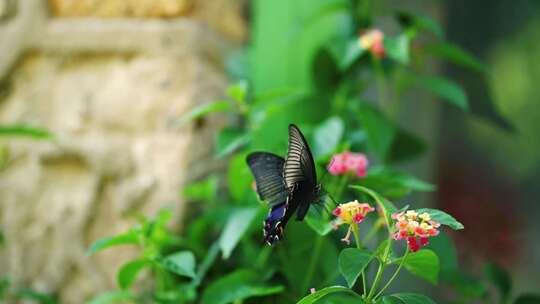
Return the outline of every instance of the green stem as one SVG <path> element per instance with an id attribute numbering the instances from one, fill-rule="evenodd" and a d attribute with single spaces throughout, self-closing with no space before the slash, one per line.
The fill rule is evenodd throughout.
<path id="1" fill-rule="evenodd" d="M 358 224 L 355 223 L 351 225 L 357 248 L 360 249 L 363 247 L 359 237 L 359 229 Z M 363 295 L 366 296 L 367 292 L 365 273 L 363 269 L 361 273 L 363 288 Z"/>
<path id="2" fill-rule="evenodd" d="M 315 271 L 315 268 L 320 255 L 320 249 L 321 251 L 323 237 L 321 235 L 317 235 L 314 246 L 313 251 L 313 255 L 312 253 L 311 258 L 306 274 L 305 279 L 302 286 L 302 291 L 306 291 L 310 282 Z"/>
<path id="3" fill-rule="evenodd" d="M 385 249 L 385 251 L 382 258 L 379 262 L 379 266 L 372 286 L 366 300 L 369 304 L 373 296 L 376 291 L 381 279 L 382 279 L 382 275 L 384 272 L 386 265 L 388 256 L 390 252 L 390 248 L 391 242 L 388 242 L 388 244 Z"/>
<path id="4" fill-rule="evenodd" d="M 399 266 L 398 267 L 392 276 L 382 289 L 375 295 L 374 299 L 375 299 L 381 295 L 390 285 L 397 276 L 405 262 L 406 259 L 409 253 L 409 249 L 407 245 L 406 250 L 406 251 L 400 262 Z"/>

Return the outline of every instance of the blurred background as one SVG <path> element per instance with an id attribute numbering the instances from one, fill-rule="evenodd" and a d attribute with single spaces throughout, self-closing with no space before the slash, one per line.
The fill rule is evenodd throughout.
<path id="1" fill-rule="evenodd" d="M 448 234 L 454 240 L 460 266 L 473 277 L 480 277 L 486 263 L 493 262 L 505 268 L 513 279 L 513 295 L 536 290 L 540 283 L 540 213 L 538 180 L 540 176 L 540 87 L 540 7 L 538 1 L 370 1 L 370 24 L 351 23 L 343 1 L 319 0 L 286 1 L 196 0 L 24 0 L 0 0 L 0 221 L 0 278 L 8 288 L 25 288 L 56 296 L 60 303 L 79 303 L 115 286 L 117 267 L 138 254 L 134 248 L 119 248 L 88 257 L 85 252 L 95 240 L 127 230 L 134 222 L 134 214 L 153 216 L 164 207 L 172 208 L 171 228 L 179 234 L 199 235 L 191 230 L 202 209 L 199 196 L 184 195 L 187 184 L 224 174 L 228 182 L 217 182 L 216 191 L 233 192 L 220 201 L 237 201 L 243 190 L 230 187 L 231 179 L 249 188 L 251 181 L 243 182 L 245 150 L 268 150 L 284 155 L 288 122 L 301 124 L 310 138 L 329 116 L 346 112 L 350 92 L 361 100 L 380 100 L 377 74 L 361 67 L 371 65 L 365 57 L 339 70 L 332 60 L 332 39 L 357 37 L 360 27 L 380 28 L 388 37 L 400 37 L 404 17 L 396 21 L 395 12 L 408 11 L 440 22 L 444 40 L 460 46 L 460 51 L 434 43 L 438 26 L 424 26 L 434 32 L 411 42 L 404 61 L 387 49 L 387 56 L 406 66 L 422 65 L 422 71 L 450 79 L 460 88 L 449 93 L 434 85 L 426 91 L 415 86 L 389 95 L 402 101 L 396 106 L 380 103 L 380 109 L 402 133 L 389 147 L 374 144 L 373 133 L 353 117 L 343 118 L 349 146 L 368 155 L 371 166 L 390 165 L 437 186 L 434 192 L 413 193 L 397 199 L 400 204 L 415 202 L 447 211 L 462 222 L 466 230 Z M 454 289 L 467 289 L 451 282 L 435 290 L 410 278 L 392 289 L 430 290 L 432 298 L 458 304 Z M 237 99 L 241 115 L 214 113 L 204 116 L 191 110 L 227 98 Z M 391 63 L 382 65 L 407 87 L 411 82 L 406 70 L 396 70 Z M 202 232 L 200 239 L 212 238 L 224 225 L 217 219 L 218 229 Z M 319 163 L 338 148 L 317 152 Z M 242 254 L 259 249 L 242 241 Z M 238 265 L 228 261 L 219 266 L 230 270 Z M 260 238 L 260 226 L 255 226 L 252 239 Z M 239 162 L 243 167 L 242 175 L 234 173 Z M 208 208 L 221 208 L 211 201 Z M 282 281 L 292 280 L 286 273 Z M 243 107 L 246 98 L 251 108 Z"/>

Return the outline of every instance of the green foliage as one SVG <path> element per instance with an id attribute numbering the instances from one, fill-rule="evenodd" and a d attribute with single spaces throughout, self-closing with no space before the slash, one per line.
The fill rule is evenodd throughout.
<path id="1" fill-rule="evenodd" d="M 443 211 L 435 209 L 426 208 L 422 208 L 417 210 L 417 212 L 421 213 L 426 212 L 430 215 L 431 218 L 436 221 L 443 225 L 446 225 L 455 230 L 459 230 L 464 229 L 464 226 L 453 217 Z"/>
<path id="2" fill-rule="evenodd" d="M 342 250 L 340 254 L 338 259 L 339 267 L 340 272 L 346 280 L 349 287 L 353 287 L 357 279 L 367 266 L 373 257 L 372 254 L 364 250 L 353 248 L 347 248 Z"/>
<path id="3" fill-rule="evenodd" d="M 251 270 L 237 270 L 237 271 L 222 277 L 208 286 L 202 297 L 202 304 L 225 304 L 243 300 L 248 298 L 264 296 L 278 293 L 283 291 L 283 286 L 277 285 L 268 285 L 261 281 L 261 275 Z"/>
<path id="4" fill-rule="evenodd" d="M 195 258 L 192 252 L 188 251 L 181 251 L 176 253 L 166 256 L 161 262 L 164 268 L 171 272 L 180 276 L 186 276 L 184 277 L 194 278 L 196 277 L 195 268 L 196 265 Z"/>
<path id="5" fill-rule="evenodd" d="M 352 294 L 357 298 L 361 298 L 361 297 L 351 290 L 345 287 L 339 286 L 331 286 L 317 291 L 313 293 L 306 296 L 296 303 L 299 304 L 309 304 L 317 302 L 317 301 L 326 296 L 333 293 L 348 293 Z M 358 301 L 358 299 L 355 300 Z"/>
<path id="6" fill-rule="evenodd" d="M 394 294 L 386 296 L 383 297 L 380 302 L 382 304 L 435 304 L 435 302 L 424 295 L 411 293 L 397 293 L 399 294 Z"/>
<path id="7" fill-rule="evenodd" d="M 540 295 L 530 294 L 523 294 L 525 295 L 521 295 L 512 303 L 515 304 L 540 304 Z"/>
<path id="8" fill-rule="evenodd" d="M 467 97 L 464 91 L 456 84 L 451 81 L 441 77 L 432 76 L 430 77 L 423 77 L 418 80 L 419 84 L 429 90 L 436 95 L 451 103 L 456 106 L 460 107 L 464 110 L 467 110 L 469 106 L 468 105 Z"/>
<path id="9" fill-rule="evenodd" d="M 440 265 L 439 259 L 435 253 L 431 250 L 427 249 L 423 249 L 417 252 L 408 254 L 406 257 L 402 257 L 397 259 L 393 261 L 394 264 L 398 264 L 403 263 L 403 267 L 404 267 L 411 273 L 437 286 L 438 281 Z"/>
<path id="10" fill-rule="evenodd" d="M 257 214 L 257 208 L 244 208 L 235 211 L 231 215 L 228 220 L 223 232 L 219 240 L 220 247 L 223 253 L 223 258 L 227 259 L 229 257 L 239 241 L 247 230 Z"/>
<path id="11" fill-rule="evenodd" d="M 510 276 L 506 271 L 506 270 L 499 266 L 493 263 L 491 263 L 486 265 L 485 269 L 485 273 L 487 277 L 491 282 L 497 289 L 499 293 L 501 298 L 501 302 L 507 302 L 509 298 L 512 288 L 512 282 Z"/>
<path id="12" fill-rule="evenodd" d="M 393 168 L 394 163 L 416 159 L 427 149 L 423 139 L 400 127 L 399 114 L 405 98 L 403 92 L 411 87 L 425 89 L 464 111 L 470 106 L 465 91 L 455 83 L 440 76 L 424 77 L 430 72 L 424 63 L 430 54 L 478 71 L 485 70 L 480 62 L 464 50 L 445 41 L 444 30 L 434 19 L 420 13 L 392 12 L 400 27 L 391 35 L 385 33 L 382 43 L 384 54 L 360 46 L 359 33 L 367 33 L 371 24 L 377 24 L 378 12 L 363 1 L 333 0 L 267 1 L 257 0 L 252 3 L 253 28 L 249 50 L 235 59 L 237 75 L 247 76 L 228 87 L 225 100 L 201 105 L 177 120 L 178 125 L 216 112 L 227 112 L 231 124 L 221 129 L 214 141 L 214 157 L 227 160 L 227 173 L 216 172 L 207 178 L 188 185 L 180 192 L 184 198 L 199 202 L 191 205 L 184 220 L 182 235 L 178 236 L 165 225 L 171 217 L 171 212 L 160 213 L 155 219 L 144 218 L 128 232 L 99 240 L 90 247 L 88 254 L 122 244 L 137 245 L 140 255 L 127 263 L 118 271 L 118 282 L 122 291 L 103 295 L 101 302 L 154 300 L 163 303 L 198 303 L 209 304 L 253 302 L 264 303 L 314 303 L 324 298 L 324 303 L 435 303 L 425 296 L 411 293 L 384 294 L 403 269 L 435 285 L 440 281 L 451 286 L 464 298 L 477 298 L 485 293 L 485 287 L 459 270 L 455 247 L 446 234 L 431 238 L 429 247 L 401 257 L 393 239 L 396 228 L 391 215 L 399 211 L 391 200 L 400 200 L 415 192 L 434 191 L 436 186 Z M 352 220 L 337 222 L 331 212 L 335 205 L 327 200 L 310 208 L 304 223 L 291 220 L 286 227 L 283 240 L 274 247 L 262 247 L 260 225 L 267 208 L 260 208 L 252 184 L 254 179 L 246 163 L 246 155 L 253 151 L 267 151 L 284 156 L 287 150 L 287 127 L 291 122 L 299 125 L 311 145 L 320 179 L 325 190 L 340 203 L 355 199 L 377 207 L 379 212 L 368 213 L 360 226 Z M 342 151 L 367 153 L 370 165 L 366 178 L 350 175 L 333 176 L 322 174 L 333 154 Z M 429 213 L 434 220 L 455 230 L 464 229 L 463 225 L 444 211 L 423 208 L 416 211 Z M 332 228 L 339 223 L 347 228 L 358 248 L 343 247 Z M 128 292 L 140 272 L 146 269 L 154 283 L 148 289 Z M 426 33 L 429 46 L 426 53 L 425 43 L 416 43 L 419 36 Z M 366 103 L 365 95 L 374 101 Z M 311 287 L 317 290 L 306 295 Z M 376 87 L 376 95 L 369 92 Z"/>
<path id="13" fill-rule="evenodd" d="M 44 129 L 38 128 L 22 125 L 5 125 L 0 127 L 0 137 L 24 137 L 36 140 L 52 139 L 53 135 L 48 131 Z"/>

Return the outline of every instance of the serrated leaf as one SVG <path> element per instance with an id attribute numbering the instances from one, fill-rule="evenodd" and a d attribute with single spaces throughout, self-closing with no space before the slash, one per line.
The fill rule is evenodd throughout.
<path id="1" fill-rule="evenodd" d="M 344 123 L 342 119 L 338 117 L 334 116 L 329 118 L 319 125 L 316 128 L 314 132 L 314 147 L 313 151 L 316 158 L 328 155 L 334 151 L 340 142 L 344 132 Z"/>
<path id="2" fill-rule="evenodd" d="M 382 304 L 436 304 L 435 302 L 426 296 L 420 294 L 410 293 L 397 293 L 399 294 L 394 294 L 386 296 L 385 296 L 381 299 Z"/>
<path id="3" fill-rule="evenodd" d="M 138 259 L 129 262 L 123 265 L 120 269 L 117 274 L 117 282 L 121 289 L 128 289 L 132 285 L 136 278 L 139 272 L 146 267 L 150 265 L 150 262 L 146 259 Z"/>
<path id="4" fill-rule="evenodd" d="M 176 253 L 175 253 L 164 258 L 161 262 L 164 268 L 165 268 L 169 271 L 181 276 L 183 276 L 191 278 L 195 278 L 196 275 L 195 270 L 195 266 L 196 262 L 193 253 L 189 251 L 181 251 Z"/>
<path id="5" fill-rule="evenodd" d="M 184 115 L 175 122 L 175 126 L 181 126 L 189 121 L 197 119 L 212 113 L 227 111 L 232 109 L 228 101 L 216 101 L 218 102 L 207 103 L 200 105 L 196 107 L 186 114 Z"/>
<path id="6" fill-rule="evenodd" d="M 243 236 L 247 230 L 249 226 L 256 217 L 257 213 L 257 208 L 245 208 L 243 209 L 239 209 L 232 213 L 227 222 L 219 240 L 220 247 L 222 251 L 224 260 L 225 259 L 229 258 L 233 250 L 236 246 L 239 241 Z"/>
<path id="7" fill-rule="evenodd" d="M 448 214 L 440 210 L 436 209 L 424 208 L 422 208 L 417 210 L 418 213 L 428 212 L 426 213 L 430 214 L 431 219 L 432 219 L 438 222 L 443 225 L 446 225 L 455 230 L 459 230 L 464 229 L 464 228 L 463 224 L 456 220 L 455 218 Z"/>
<path id="8" fill-rule="evenodd" d="M 332 287 L 327 287 L 310 294 L 306 296 L 296 303 L 299 304 L 311 304 L 316 302 L 322 298 L 329 294 L 341 292 L 343 293 L 347 293 L 352 295 L 361 300 L 361 296 L 355 293 L 355 292 L 348 288 L 341 286 L 330 286 Z"/>
<path id="9" fill-rule="evenodd" d="M 444 78 L 435 76 L 429 77 L 420 77 L 417 82 L 422 86 L 429 90 L 436 95 L 440 97 L 454 105 L 464 110 L 468 110 L 468 103 L 466 94 L 460 86 L 453 82 Z"/>
<path id="10" fill-rule="evenodd" d="M 203 304 L 225 304 L 253 297 L 265 296 L 282 292 L 284 290 L 283 286 L 277 285 L 268 285 L 261 282 L 261 276 L 259 273 L 249 270 L 239 270 L 224 276 L 211 283 L 204 291 L 201 302 Z"/>
<path id="11" fill-rule="evenodd" d="M 108 237 L 103 238 L 98 240 L 92 244 L 86 253 L 87 257 L 98 251 L 111 247 L 120 245 L 131 244 L 138 244 L 138 236 L 135 232 L 131 231 L 126 233 L 125 233 L 114 236 Z"/>
<path id="12" fill-rule="evenodd" d="M 361 273 L 367 266 L 373 257 L 373 255 L 367 251 L 355 248 L 347 248 L 342 250 L 339 256 L 338 260 L 339 270 L 342 275 L 346 280 L 350 288 L 353 287 L 358 277 Z"/>
<path id="13" fill-rule="evenodd" d="M 7 126 L 0 126 L 0 137 L 4 136 L 7 137 L 26 137 L 34 139 L 49 139 L 54 136 L 48 131 L 44 129 L 26 126 L 24 125 L 11 125 Z"/>
<path id="14" fill-rule="evenodd" d="M 412 274 L 424 279 L 433 284 L 437 285 L 438 281 L 438 277 L 440 268 L 439 257 L 431 250 L 427 249 L 423 249 L 414 253 L 409 253 L 405 258 L 401 257 L 391 262 L 394 264 L 399 265 L 403 260 L 403 266 Z"/>

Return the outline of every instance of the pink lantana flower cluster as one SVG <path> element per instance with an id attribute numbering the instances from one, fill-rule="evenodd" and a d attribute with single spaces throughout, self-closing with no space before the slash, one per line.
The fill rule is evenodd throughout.
<path id="1" fill-rule="evenodd" d="M 432 220 L 429 214 L 425 212 L 419 214 L 419 213 L 413 210 L 409 210 L 398 213 L 392 214 L 392 219 L 397 221 L 395 226 L 397 231 L 394 236 L 395 241 L 396 240 L 406 239 L 409 249 L 413 252 L 415 252 L 429 243 L 428 237 L 438 236 L 439 232 L 437 228 L 440 227 L 440 223 Z"/>
<path id="2" fill-rule="evenodd" d="M 369 164 L 367 157 L 361 153 L 354 153 L 347 151 L 334 155 L 328 168 L 329 173 L 333 175 L 342 175 L 350 172 L 355 174 L 359 177 L 365 177 L 367 174 L 367 168 Z"/>
<path id="3" fill-rule="evenodd" d="M 385 54 L 385 50 L 383 42 L 384 42 L 384 35 L 382 31 L 378 29 L 369 29 L 360 33 L 359 42 L 360 47 L 367 50 L 375 57 L 379 59 L 384 58 Z"/>
<path id="4" fill-rule="evenodd" d="M 345 224 L 349 224 L 348 234 L 341 240 L 349 244 L 350 242 L 349 240 L 352 229 L 352 225 L 357 225 L 363 221 L 368 213 L 376 210 L 367 203 L 360 203 L 356 200 L 350 202 L 343 204 L 339 204 L 333 211 L 333 215 L 337 216 L 337 220 L 333 222 L 336 228 L 340 225 Z"/>

